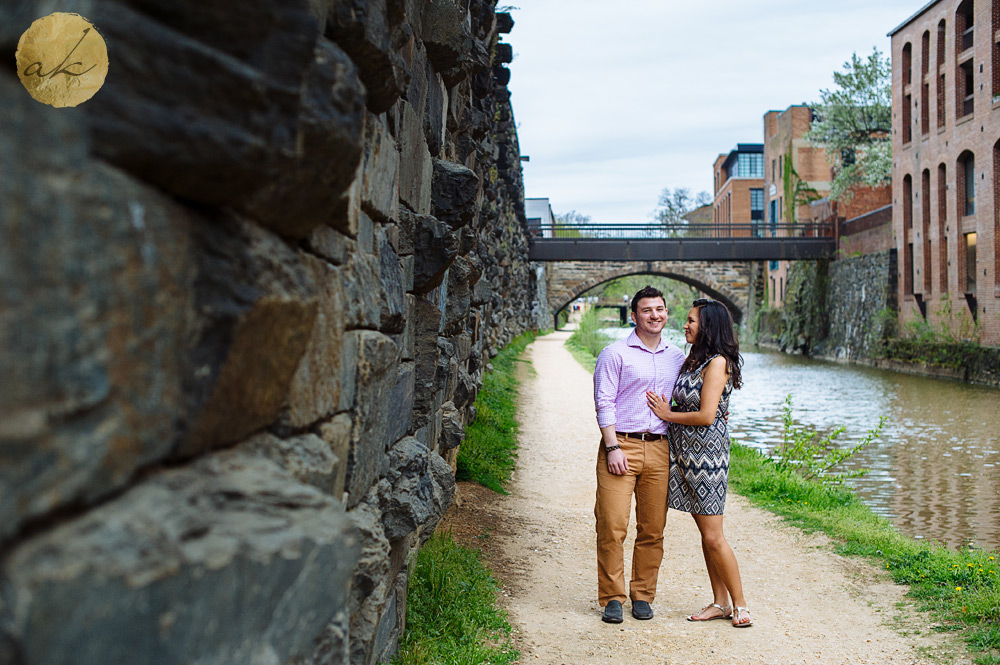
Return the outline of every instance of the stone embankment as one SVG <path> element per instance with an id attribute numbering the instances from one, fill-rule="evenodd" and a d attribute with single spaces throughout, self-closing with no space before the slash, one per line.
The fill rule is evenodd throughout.
<path id="1" fill-rule="evenodd" d="M 488 0 L 263 0 L 257 3 L 124 1 L 59 5 L 93 20 L 107 42 L 111 65 L 106 85 L 77 109 L 52 109 L 31 100 L 10 69 L 0 73 L 0 407 L 0 663 L 22 665 L 67 663 L 366 664 L 389 659 L 405 619 L 405 590 L 412 554 L 452 500 L 454 457 L 489 359 L 510 337 L 548 321 L 537 270 L 528 264 L 518 145 L 506 86 L 511 48 L 497 40 L 513 23 Z M 0 51 L 12 55 L 21 31 L 53 8 L 47 2 L 0 6 Z"/>

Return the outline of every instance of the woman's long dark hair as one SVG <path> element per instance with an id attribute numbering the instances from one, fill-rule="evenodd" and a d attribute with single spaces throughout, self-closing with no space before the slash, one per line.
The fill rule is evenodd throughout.
<path id="1" fill-rule="evenodd" d="M 742 388 L 741 369 L 743 360 L 740 354 L 732 317 L 728 309 L 719 301 L 700 299 L 693 302 L 698 311 L 698 332 L 683 366 L 683 371 L 690 371 L 700 366 L 713 356 L 719 354 L 726 358 L 728 371 L 734 388 Z"/>

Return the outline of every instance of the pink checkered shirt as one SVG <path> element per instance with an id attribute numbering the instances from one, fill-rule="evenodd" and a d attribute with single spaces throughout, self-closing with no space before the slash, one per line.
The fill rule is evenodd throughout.
<path id="1" fill-rule="evenodd" d="M 681 350 L 661 339 L 655 352 L 648 349 L 633 330 L 628 337 L 608 345 L 600 354 L 597 360 L 594 377 L 594 392 L 598 423 L 601 428 L 613 424 L 618 432 L 643 432 L 667 434 L 667 423 L 656 416 L 648 406 L 645 394 L 648 390 L 670 397 L 685 357 Z"/>

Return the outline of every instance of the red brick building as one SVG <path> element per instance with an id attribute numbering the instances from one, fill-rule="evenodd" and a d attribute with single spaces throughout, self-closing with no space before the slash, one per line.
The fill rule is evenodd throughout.
<path id="1" fill-rule="evenodd" d="M 895 242 L 892 230 L 892 190 L 890 184 L 876 188 L 862 187 L 852 189 L 852 198 L 848 201 L 833 201 L 828 198 L 822 198 L 810 204 L 810 215 L 809 222 L 822 223 L 833 223 L 835 236 L 837 240 L 837 258 L 842 259 L 888 251 L 895 249 Z"/>
<path id="2" fill-rule="evenodd" d="M 783 111 L 768 111 L 764 116 L 764 174 L 765 228 L 769 234 L 785 235 L 771 225 L 808 220 L 812 214 L 808 200 L 800 195 L 798 204 L 790 208 L 787 198 L 795 196 L 794 192 L 796 180 L 801 181 L 803 187 L 814 191 L 816 197 L 826 196 L 830 189 L 831 169 L 825 158 L 825 150 L 810 143 L 803 137 L 812 124 L 812 111 L 808 106 L 794 105 Z M 788 261 L 770 261 L 767 266 L 768 302 L 773 307 L 780 307 L 784 301 Z"/>
<path id="3" fill-rule="evenodd" d="M 932 2 L 889 33 L 892 47 L 893 133 L 893 228 L 898 255 L 900 324 L 926 320 L 935 329 L 959 338 L 977 338 L 986 345 L 1000 345 L 1000 114 L 1000 0 L 941 0 Z"/>
<path id="4" fill-rule="evenodd" d="M 736 149 L 727 154 L 720 154 L 714 164 L 714 197 L 712 221 L 715 225 L 714 236 L 735 236 L 750 237 L 757 226 L 763 223 L 763 144 L 738 144 Z"/>

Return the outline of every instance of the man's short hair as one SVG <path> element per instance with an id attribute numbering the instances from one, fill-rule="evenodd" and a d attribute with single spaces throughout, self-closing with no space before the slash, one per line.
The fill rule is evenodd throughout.
<path id="1" fill-rule="evenodd" d="M 631 302 L 631 309 L 632 313 L 637 313 L 638 304 L 641 299 L 646 298 L 659 298 L 663 301 L 665 307 L 665 297 L 661 291 L 650 285 L 646 285 L 636 293 Z"/>

